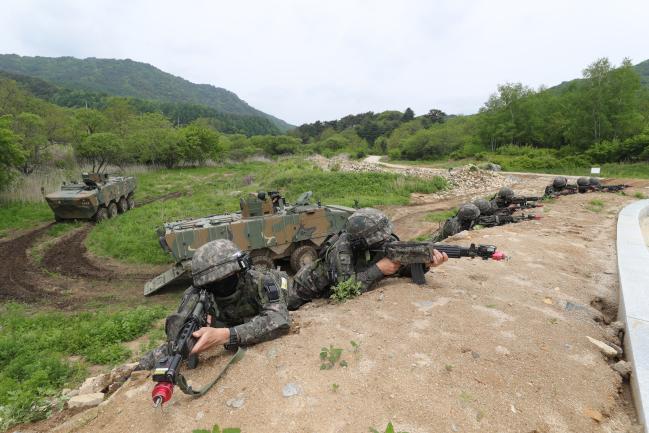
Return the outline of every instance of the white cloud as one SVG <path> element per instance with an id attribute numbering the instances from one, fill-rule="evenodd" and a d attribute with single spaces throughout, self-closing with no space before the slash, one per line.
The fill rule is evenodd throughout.
<path id="1" fill-rule="evenodd" d="M 428 1 L 424 0 L 400 1 L 244 1 L 232 2 L 200 0 L 183 2 L 142 0 L 122 1 L 89 1 L 5 0 L 0 18 L 0 52 L 27 55 L 125 58 L 150 63 L 166 71 L 199 83 L 209 83 L 232 90 L 253 106 L 295 124 L 320 119 L 332 119 L 351 113 L 411 107 L 419 114 L 435 107 L 450 113 L 471 113 L 476 111 L 500 82 L 517 81 L 536 87 L 541 84 L 553 85 L 580 75 L 582 69 L 598 57 L 607 56 L 616 64 L 627 56 L 638 62 L 649 58 L 646 43 L 649 38 L 649 3 L 642 1 L 520 1 Z"/>

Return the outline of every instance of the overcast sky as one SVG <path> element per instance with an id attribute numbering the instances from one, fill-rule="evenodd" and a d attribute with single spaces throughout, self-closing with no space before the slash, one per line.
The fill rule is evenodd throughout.
<path id="1" fill-rule="evenodd" d="M 397 1 L 325 0 L 261 1 L 63 0 L 2 0 L 0 19 L 0 52 L 24 55 L 124 58 L 145 62 L 196 83 L 208 83 L 231 90 L 254 107 L 294 124 L 338 118 L 351 113 L 411 108 L 420 115 L 435 107 L 454 114 L 474 114 L 500 82 L 519 82 L 535 87 L 544 84 L 550 86 L 581 75 L 581 70 L 598 57 L 608 57 L 615 65 L 628 56 L 636 63 L 649 58 L 649 0 L 582 0 Z"/>

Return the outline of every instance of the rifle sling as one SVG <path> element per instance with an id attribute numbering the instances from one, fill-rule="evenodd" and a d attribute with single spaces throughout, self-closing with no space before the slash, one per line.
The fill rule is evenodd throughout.
<path id="1" fill-rule="evenodd" d="M 184 376 L 180 373 L 178 374 L 177 383 L 176 383 L 183 393 L 196 397 L 200 397 L 207 393 L 211 388 L 225 373 L 229 366 L 233 364 L 243 358 L 245 351 L 242 347 L 238 347 L 237 351 L 231 358 L 224 366 L 216 377 L 210 382 L 198 390 L 194 390 L 187 382 Z"/>

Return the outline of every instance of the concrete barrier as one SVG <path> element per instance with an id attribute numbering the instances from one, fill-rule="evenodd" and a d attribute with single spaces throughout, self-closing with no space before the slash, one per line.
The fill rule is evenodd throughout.
<path id="1" fill-rule="evenodd" d="M 649 414 L 649 249 L 646 244 L 641 230 L 640 223 L 644 218 L 649 218 L 649 200 L 640 200 L 629 205 L 622 209 L 618 216 L 617 229 L 617 252 L 620 283 L 620 292 L 619 319 L 625 323 L 625 348 L 627 360 L 632 364 L 631 386 L 639 420 L 644 426 L 645 433 L 649 433 L 647 426 Z"/>

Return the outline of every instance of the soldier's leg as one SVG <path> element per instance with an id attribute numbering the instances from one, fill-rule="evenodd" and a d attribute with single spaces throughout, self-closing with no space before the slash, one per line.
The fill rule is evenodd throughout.
<path id="1" fill-rule="evenodd" d="M 321 297 L 327 292 L 330 286 L 330 282 L 327 274 L 325 265 L 322 261 L 318 260 L 315 262 L 302 268 L 294 277 L 293 284 L 289 287 L 287 299 L 288 309 L 292 311 L 297 309 L 302 305 L 316 298 Z"/>

